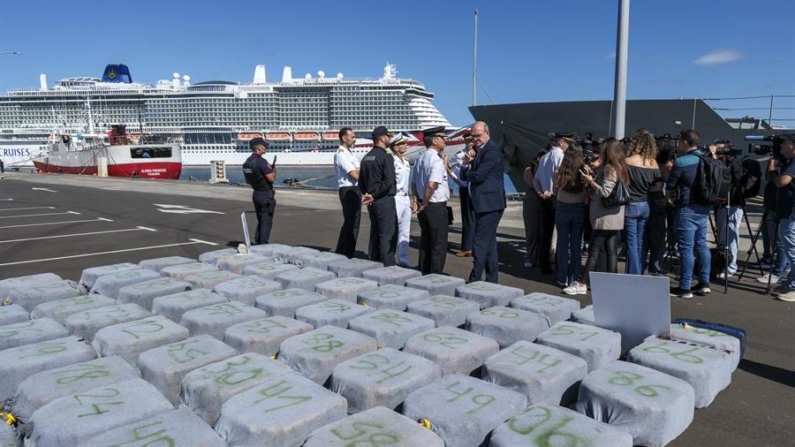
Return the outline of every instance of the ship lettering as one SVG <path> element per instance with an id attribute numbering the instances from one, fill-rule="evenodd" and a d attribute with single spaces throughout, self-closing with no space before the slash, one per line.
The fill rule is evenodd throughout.
<path id="1" fill-rule="evenodd" d="M 3 149 L 3 156 L 8 157 L 30 157 L 30 149 L 14 148 L 9 149 Z"/>

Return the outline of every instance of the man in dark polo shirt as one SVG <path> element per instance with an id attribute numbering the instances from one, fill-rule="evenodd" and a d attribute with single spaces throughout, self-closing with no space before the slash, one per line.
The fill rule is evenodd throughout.
<path id="1" fill-rule="evenodd" d="M 377 126 L 372 133 L 373 149 L 362 158 L 358 185 L 363 197 L 363 205 L 367 206 L 371 224 L 368 254 L 371 260 L 381 262 L 386 266 L 392 266 L 396 263 L 395 258 L 397 235 L 396 229 L 397 219 L 395 200 L 396 190 L 396 176 L 393 155 L 387 148 L 393 135 L 385 126 Z"/>
<path id="2" fill-rule="evenodd" d="M 257 228 L 254 239 L 254 244 L 268 244 L 273 222 L 273 217 L 276 204 L 273 184 L 277 175 L 275 162 L 271 165 L 262 157 L 268 147 L 267 141 L 260 137 L 250 140 L 249 145 L 253 153 L 244 163 L 242 167 L 246 182 L 254 189 L 252 197 L 258 222 Z"/>

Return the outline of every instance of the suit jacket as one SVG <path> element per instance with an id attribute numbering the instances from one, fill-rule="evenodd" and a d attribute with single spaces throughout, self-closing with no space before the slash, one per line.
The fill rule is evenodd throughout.
<path id="1" fill-rule="evenodd" d="M 477 151 L 477 156 L 468 168 L 462 169 L 463 176 L 469 183 L 470 201 L 475 211 L 479 213 L 496 211 L 504 209 L 506 205 L 505 193 L 503 176 L 504 172 L 504 163 L 502 150 L 490 138 L 484 146 Z"/>

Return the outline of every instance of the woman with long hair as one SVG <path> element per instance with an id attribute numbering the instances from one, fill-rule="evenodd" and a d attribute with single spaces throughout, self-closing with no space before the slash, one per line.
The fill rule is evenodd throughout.
<path id="1" fill-rule="evenodd" d="M 630 182 L 625 160 L 625 150 L 622 142 L 614 138 L 609 138 L 600 144 L 600 153 L 601 167 L 595 176 L 583 170 L 580 175 L 587 187 L 591 190 L 590 219 L 592 223 L 593 231 L 590 243 L 588 260 L 579 280 L 564 289 L 563 292 L 569 295 L 587 294 L 587 287 L 584 281 L 590 271 L 595 269 L 599 258 L 603 251 L 606 255 L 608 273 L 617 273 L 618 247 L 620 243 L 620 234 L 624 224 L 624 206 L 605 207 L 601 200 L 610 196 L 620 179 L 626 184 Z"/>
<path id="2" fill-rule="evenodd" d="M 553 182 L 556 198 L 555 227 L 557 232 L 556 253 L 557 277 L 557 283 L 563 290 L 579 278 L 581 268 L 581 243 L 585 218 L 584 205 L 585 190 L 582 180 L 581 170 L 584 166 L 583 151 L 579 145 L 573 144 L 566 151 L 560 167 L 556 173 Z"/>
<path id="3" fill-rule="evenodd" d="M 626 162 L 630 182 L 628 188 L 630 195 L 630 201 L 625 208 L 624 227 L 627 252 L 626 273 L 640 275 L 644 270 L 644 258 L 645 248 L 643 243 L 646 225 L 650 215 L 649 197 L 652 191 L 661 191 L 661 184 L 655 182 L 661 179 L 660 169 L 656 161 L 657 153 L 657 145 L 654 135 L 647 130 L 642 129 L 637 132 L 630 142 Z"/>

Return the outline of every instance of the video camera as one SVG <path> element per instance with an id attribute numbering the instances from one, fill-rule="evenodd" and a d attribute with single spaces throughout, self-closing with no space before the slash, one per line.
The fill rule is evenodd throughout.
<path id="1" fill-rule="evenodd" d="M 777 158 L 781 156 L 780 152 L 782 143 L 786 139 L 795 139 L 795 133 L 788 133 L 784 134 L 774 134 L 766 136 L 745 136 L 746 141 L 761 141 L 765 143 L 749 143 L 749 152 L 759 155 L 767 155 L 772 153 Z"/>
<path id="2" fill-rule="evenodd" d="M 719 139 L 714 142 L 714 145 L 723 145 L 723 147 L 717 148 L 715 152 L 716 156 L 725 156 L 732 157 L 741 156 L 743 153 L 742 149 L 737 148 L 728 140 L 723 140 Z"/>
<path id="3" fill-rule="evenodd" d="M 593 139 L 593 133 L 587 132 L 584 138 L 578 141 L 581 145 L 583 149 L 583 155 L 585 165 L 590 165 L 599 158 L 599 141 Z"/>

